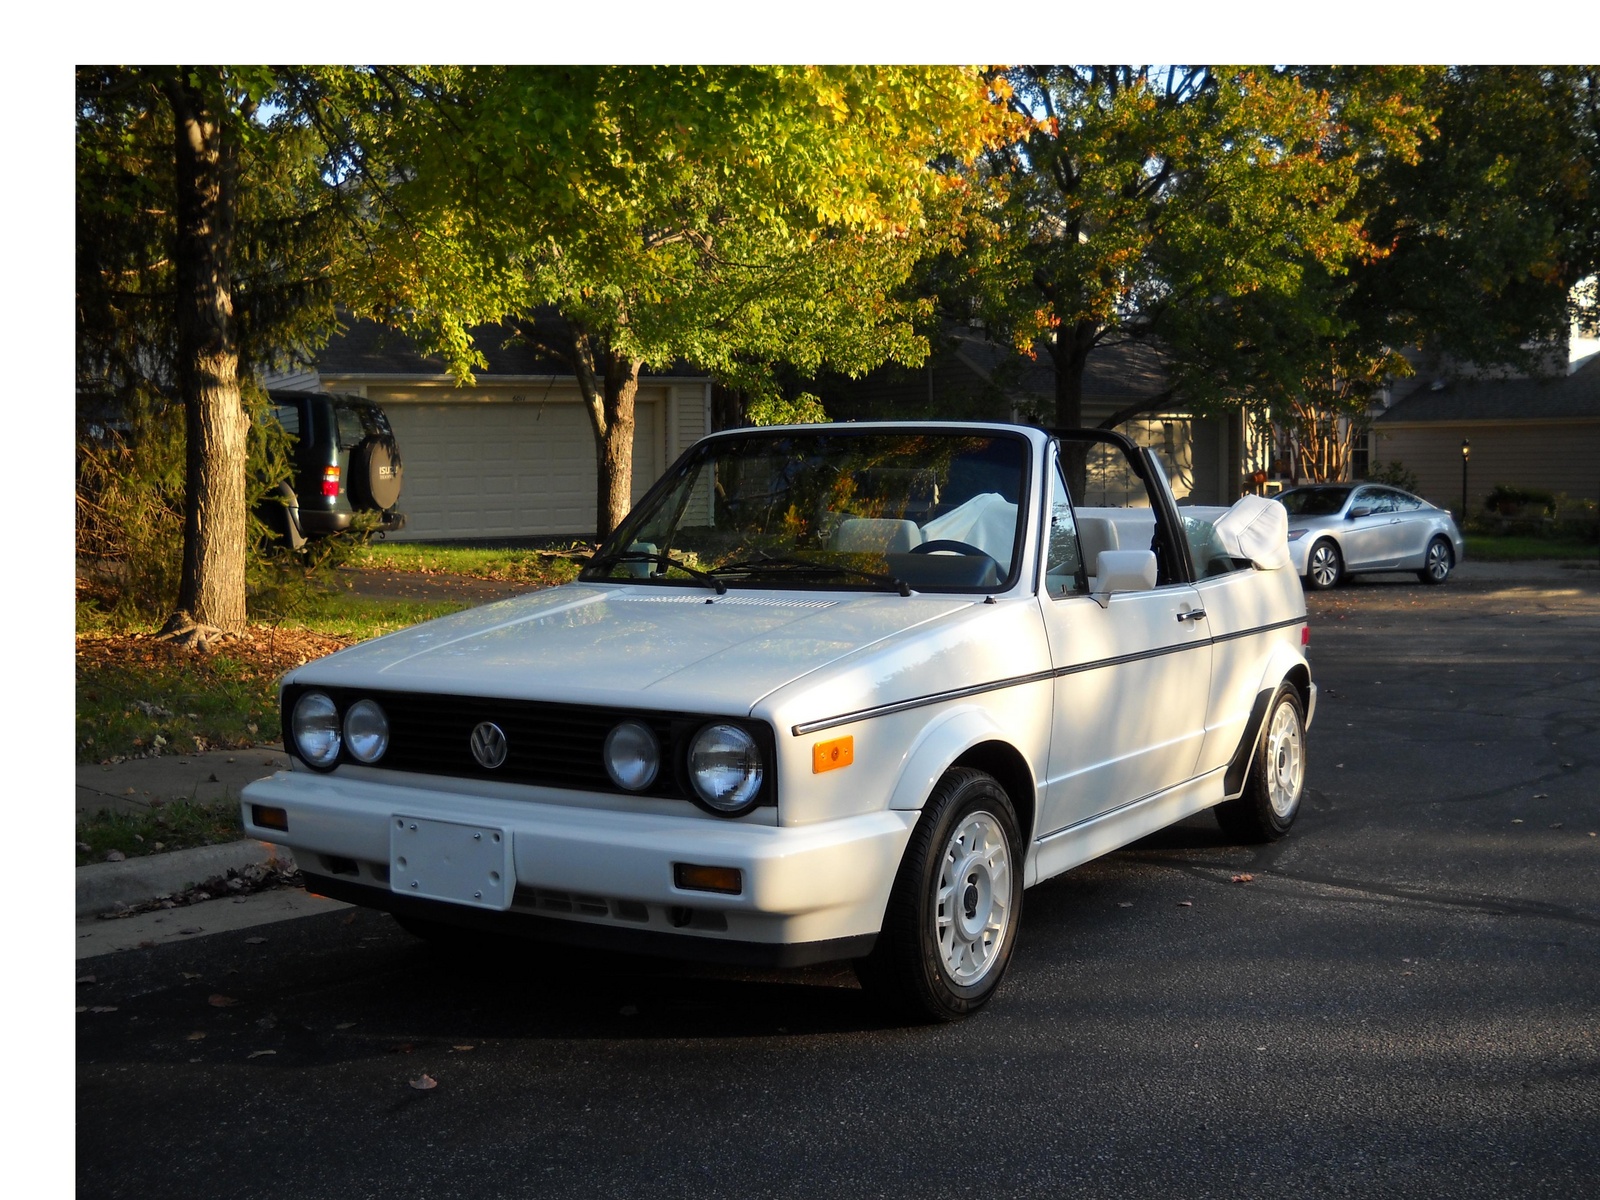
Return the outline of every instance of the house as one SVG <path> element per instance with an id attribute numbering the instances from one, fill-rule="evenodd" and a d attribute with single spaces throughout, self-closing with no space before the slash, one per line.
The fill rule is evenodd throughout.
<path id="1" fill-rule="evenodd" d="M 1420 493 L 1441 505 L 1459 508 L 1463 486 L 1463 442 L 1471 443 L 1466 478 L 1468 511 L 1480 511 L 1484 496 L 1498 484 L 1584 498 L 1600 497 L 1600 358 L 1591 358 L 1572 374 L 1545 378 L 1477 376 L 1423 379 L 1373 421 L 1371 455 L 1374 461 L 1400 462 L 1418 477 Z"/>
<path id="2" fill-rule="evenodd" d="M 304 370 L 267 377 L 268 387 L 357 394 L 382 404 L 393 427 L 405 467 L 401 505 L 408 522 L 394 540 L 439 540 L 545 536 L 590 537 L 596 527 L 596 473 L 593 434 L 575 377 L 564 365 L 522 345 L 507 344 L 510 331 L 491 326 L 471 331 L 488 364 L 472 386 L 458 387 L 439 356 L 425 356 L 401 334 L 365 320 L 351 322 Z M 705 375 L 679 368 L 641 378 L 636 401 L 633 494 L 636 500 L 688 446 L 711 429 L 711 380 Z"/>
<path id="3" fill-rule="evenodd" d="M 855 381 L 835 377 L 810 385 L 834 419 L 968 419 L 1053 424 L 1055 375 L 1043 350 L 1031 358 L 991 342 L 980 328 L 950 325 L 922 368 L 883 367 Z M 1131 341 L 1098 347 L 1088 359 L 1083 386 L 1083 423 L 1091 427 L 1140 402 L 1154 404 L 1153 409 L 1118 425 L 1117 429 L 1160 453 L 1179 503 L 1226 505 L 1240 497 L 1250 470 L 1265 460 L 1266 448 L 1257 448 L 1239 411 L 1213 415 L 1192 413 L 1177 399 L 1164 399 L 1170 390 L 1160 349 L 1145 342 Z"/>

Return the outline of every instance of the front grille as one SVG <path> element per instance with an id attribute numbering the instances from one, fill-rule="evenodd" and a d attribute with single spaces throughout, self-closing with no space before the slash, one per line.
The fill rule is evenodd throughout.
<path id="1" fill-rule="evenodd" d="M 358 699 L 371 698 L 383 708 L 390 725 L 389 750 L 372 768 L 621 794 L 691 799 L 687 775 L 687 746 L 699 729 L 712 720 L 735 723 L 752 734 L 761 748 L 766 768 L 759 805 L 774 803 L 775 744 L 769 726 L 745 719 L 483 697 L 303 686 L 286 689 L 283 698 L 283 728 L 289 729 L 294 703 L 310 689 L 327 693 L 343 715 Z M 654 782 L 641 792 L 629 792 L 614 785 L 603 764 L 605 737 L 620 721 L 632 719 L 650 727 L 661 748 L 662 765 Z M 473 729 L 485 720 L 497 724 L 507 737 L 507 760 L 497 769 L 482 768 L 469 749 Z M 354 763 L 346 754 L 339 762 Z"/>

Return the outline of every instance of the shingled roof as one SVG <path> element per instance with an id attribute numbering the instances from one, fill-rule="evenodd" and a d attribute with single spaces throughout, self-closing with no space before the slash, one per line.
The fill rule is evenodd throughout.
<path id="1" fill-rule="evenodd" d="M 1500 421 L 1600 418 L 1600 359 L 1592 359 L 1571 375 L 1553 379 L 1525 378 L 1452 380 L 1438 386 L 1432 382 L 1422 382 L 1375 420 L 1375 425 L 1425 422 Z"/>

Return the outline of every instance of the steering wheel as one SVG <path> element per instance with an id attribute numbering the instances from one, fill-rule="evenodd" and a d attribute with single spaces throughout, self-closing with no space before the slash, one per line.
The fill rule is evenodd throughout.
<path id="1" fill-rule="evenodd" d="M 945 552 L 973 556 L 990 557 L 985 551 L 966 542 L 948 539 L 937 539 L 912 546 L 909 553 L 918 554 L 927 554 Z"/>

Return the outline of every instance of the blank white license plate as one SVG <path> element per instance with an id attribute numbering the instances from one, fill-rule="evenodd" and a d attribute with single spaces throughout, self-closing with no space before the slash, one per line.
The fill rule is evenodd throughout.
<path id="1" fill-rule="evenodd" d="M 515 887 L 510 832 L 495 827 L 452 823 L 396 814 L 390 823 L 390 887 L 397 893 L 503 911 L 509 908 Z"/>

